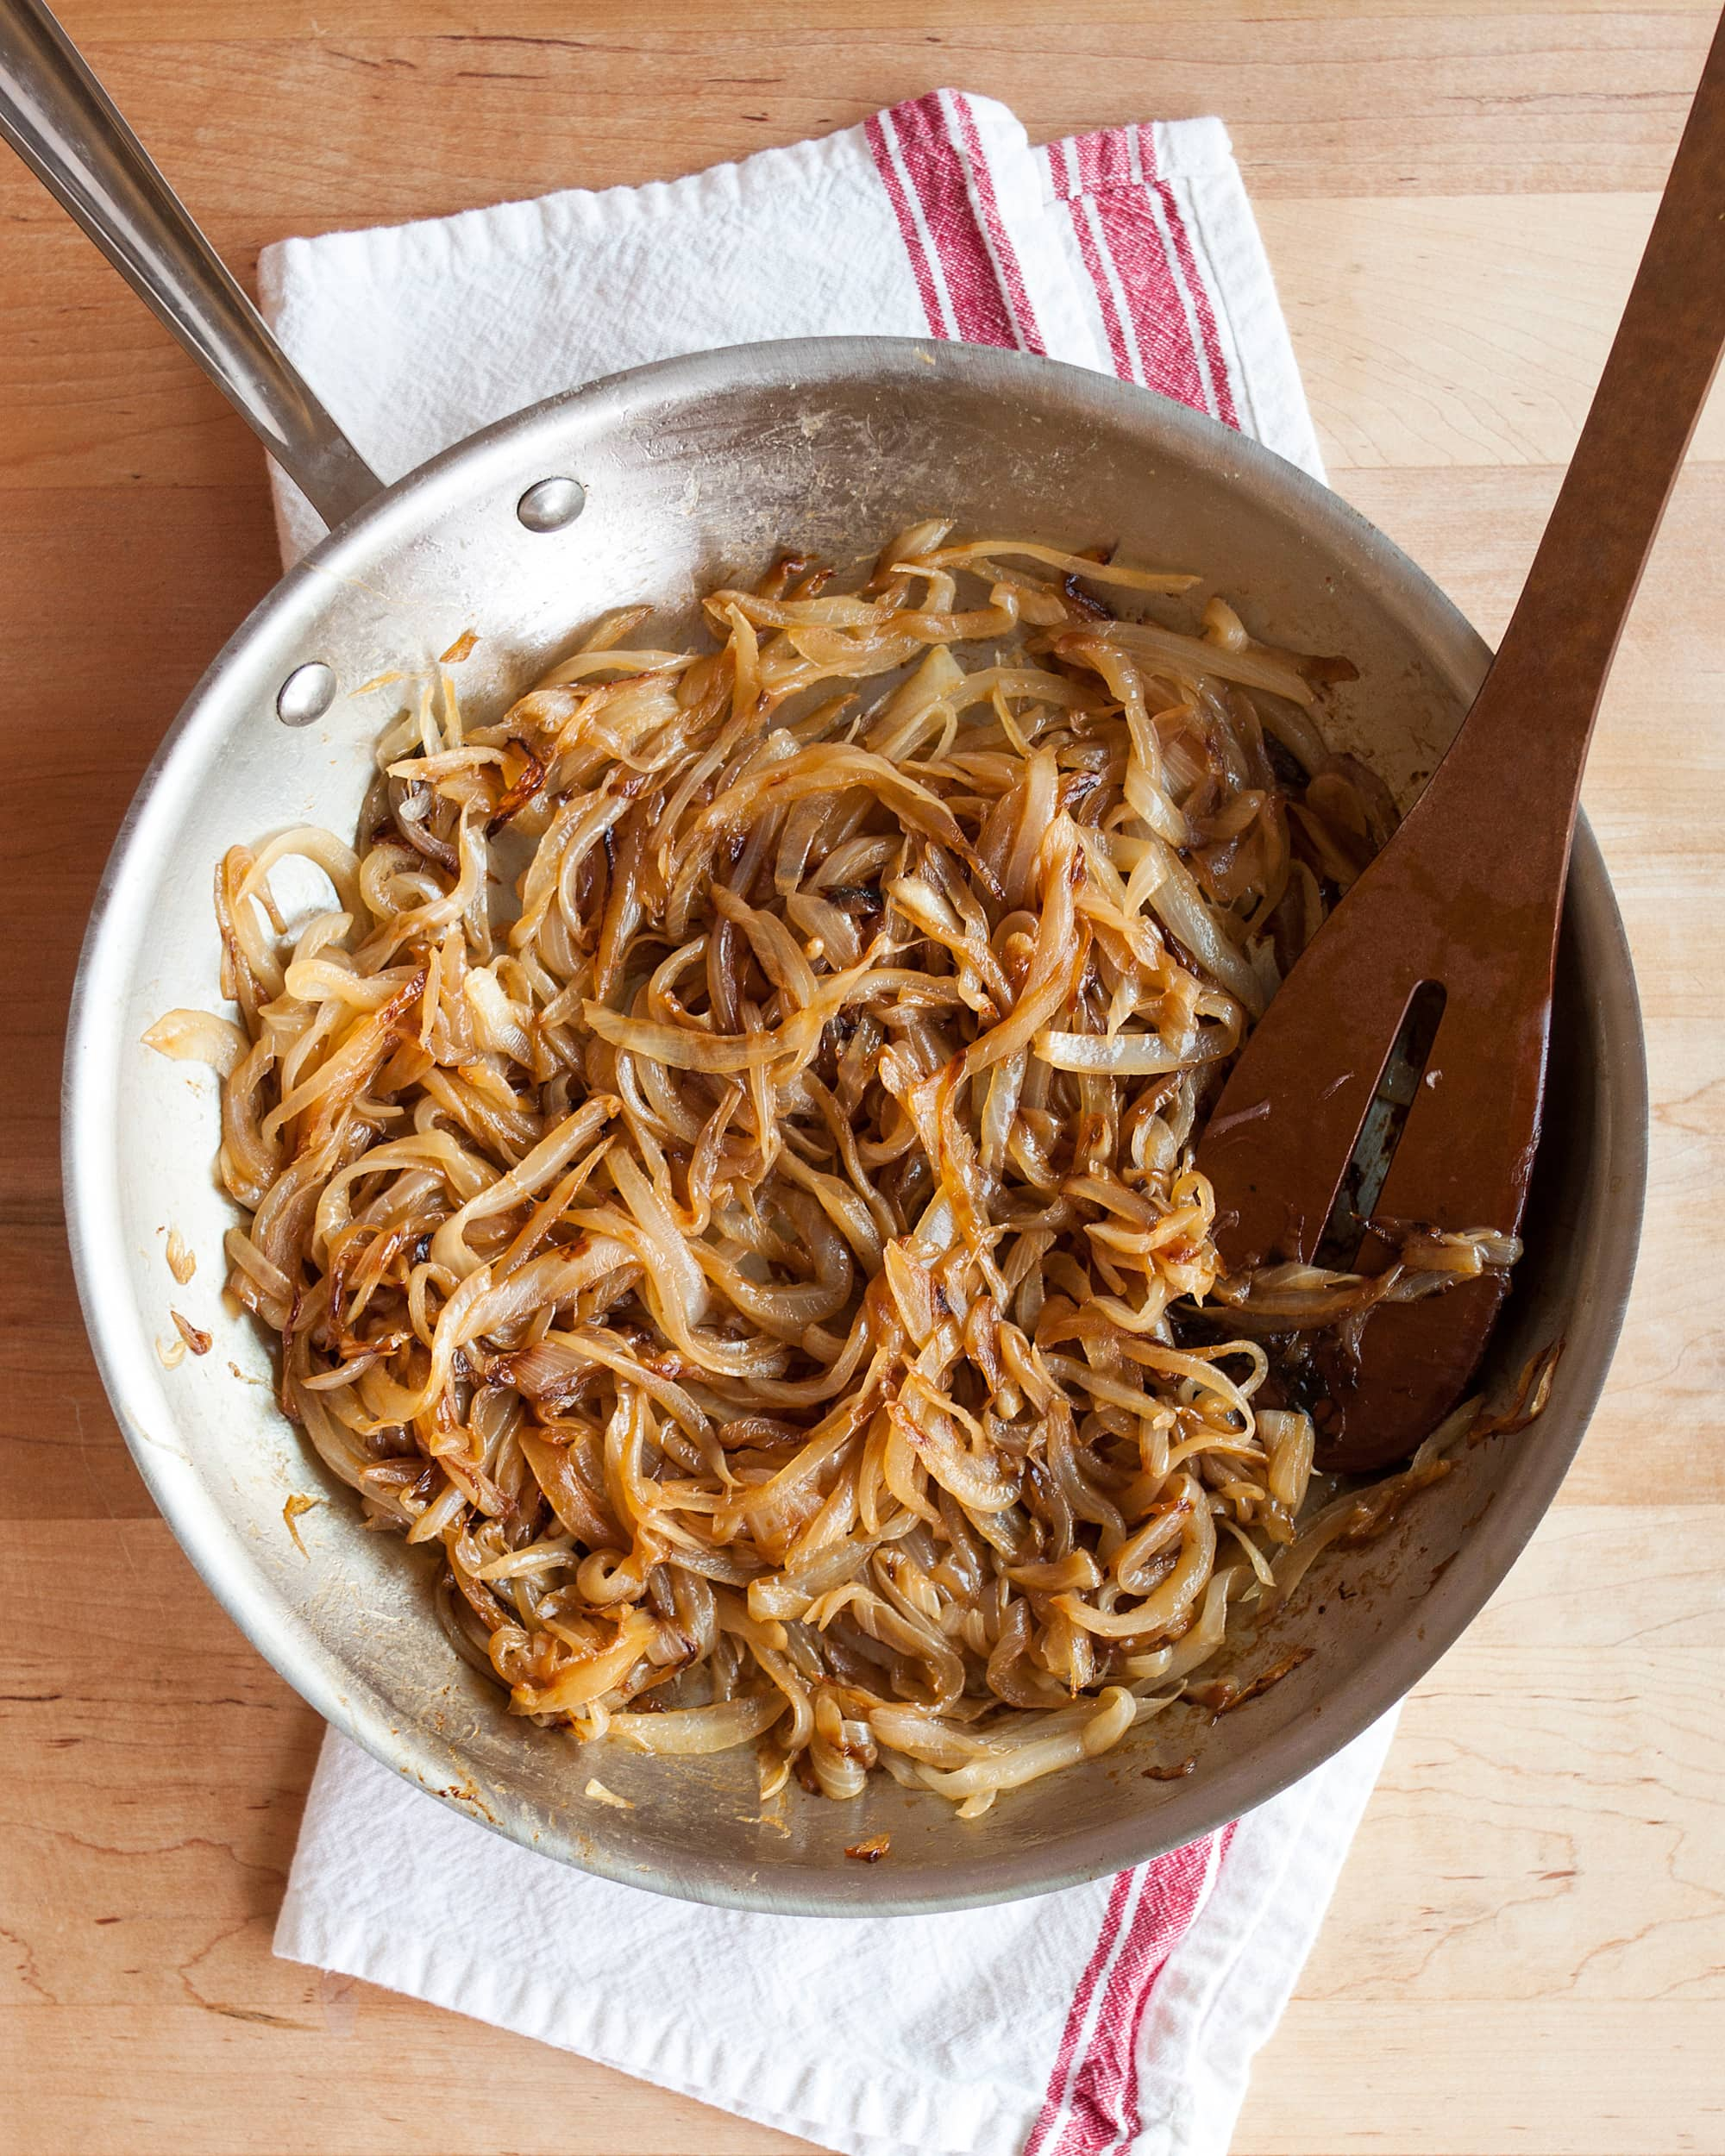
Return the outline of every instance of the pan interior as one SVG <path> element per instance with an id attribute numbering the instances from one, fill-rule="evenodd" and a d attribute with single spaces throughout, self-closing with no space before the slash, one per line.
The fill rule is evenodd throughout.
<path id="1" fill-rule="evenodd" d="M 1548 1119 L 1523 1267 L 1490 1369 L 1500 1386 L 1554 1333 L 1569 1336 L 1548 1413 L 1530 1432 L 1477 1447 L 1379 1543 L 1328 1557 L 1244 1671 L 1305 1644 L 1312 1658 L 1244 1710 L 1211 1724 L 1197 1709 L 1174 1709 L 1103 1758 L 1007 1796 L 975 1822 L 886 1779 L 846 1805 L 791 1795 L 778 1824 L 759 1820 L 751 1755 L 662 1762 L 533 1729 L 450 1651 L 430 1612 L 430 1559 L 361 1527 L 356 1507 L 276 1411 L 266 1341 L 219 1294 L 230 1206 L 213 1179 L 218 1111 L 214 1078 L 143 1049 L 145 1029 L 175 1005 L 219 1007 L 210 881 L 224 848 L 304 821 L 351 835 L 375 737 L 403 693 L 378 677 L 420 672 L 471 629 L 463 694 L 495 705 L 532 679 L 603 611 L 643 598 L 685 613 L 703 588 L 756 573 L 786 547 L 849 562 L 923 516 L 1199 572 L 1270 639 L 1353 659 L 1360 678 L 1341 692 L 1335 744 L 1364 753 L 1405 799 L 1439 757 L 1485 666 L 1485 649 L 1430 582 L 1332 496 L 1249 442 L 1161 400 L 1079 372 L 969 348 L 842 340 L 706 355 L 624 376 L 505 422 L 404 482 L 299 567 L 216 661 L 150 772 L 106 879 L 81 974 L 67 1071 L 67 1192 L 80 1288 L 110 1395 L 154 1495 L 206 1579 L 260 1649 L 318 1708 L 383 1759 L 515 1838 L 608 1876 L 694 1898 L 819 1912 L 924 1908 L 1038 1892 L 1171 1847 L 1260 1801 L 1360 1731 L 1433 1662 L 1498 1582 L 1555 1490 L 1598 1392 L 1628 1287 L 1644 1169 L 1640 1028 L 1622 935 L 1596 848 L 1580 833 L 1565 923 Z M 290 730 L 275 712 L 282 681 L 312 660 L 334 668 L 340 693 L 321 720 Z M 585 513 L 561 531 L 529 531 L 515 511 L 527 486 L 561 475 L 586 488 Z M 211 1353 L 163 1368 L 171 1306 L 215 1336 Z M 164 1256 L 170 1226 L 198 1256 L 194 1281 L 177 1288 Z M 845 1845 L 890 1833 L 888 1864 L 848 1862 Z M 1192 1752 L 1196 1771 L 1168 1783 L 1142 1771 Z M 635 1808 L 612 1808 L 582 1795 L 593 1774 Z M 303 1553 L 283 1516 L 295 1495 L 324 1501 L 296 1520 Z"/>

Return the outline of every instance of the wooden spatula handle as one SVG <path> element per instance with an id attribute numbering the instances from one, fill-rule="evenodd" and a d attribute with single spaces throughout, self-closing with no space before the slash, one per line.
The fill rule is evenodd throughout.
<path id="1" fill-rule="evenodd" d="M 1377 1203 L 1358 1265 L 1377 1270 L 1408 1224 L 1517 1231 L 1527 1200 L 1541 1113 L 1559 922 L 1583 766 L 1614 649 L 1725 340 L 1725 24 L 1714 41 L 1629 302 L 1571 464 L 1502 649 L 1452 748 L 1402 825 L 1320 930 L 1244 1047 L 1201 1144 L 1198 1163 L 1217 1194 L 1216 1243 L 1231 1269 L 1272 1257 L 1311 1258 L 1397 1028 L 1422 981 L 1440 986 L 1446 1000 L 1429 1058 Z M 1326 1467 L 1364 1468 L 1406 1455 L 1460 1395 L 1477 1363 L 1503 1294 L 1501 1279 L 1487 1274 L 1427 1300 L 1379 1307 L 1330 1388 L 1319 1457 Z"/>
<path id="2" fill-rule="evenodd" d="M 1475 815 L 1480 845 L 1491 856 L 1498 901 L 1555 891 L 1552 856 L 1565 865 L 1585 755 L 1608 671 L 1647 559 L 1725 342 L 1725 22 L 1716 35 L 1632 291 L 1565 481 L 1496 659 L 1459 738 L 1414 813 L 1435 818 L 1457 792 L 1499 808 L 1483 827 Z"/>
<path id="3" fill-rule="evenodd" d="M 1498 655 L 1455 744 L 1408 821 L 1407 845 L 1374 898 L 1408 929 L 1427 912 L 1431 932 L 1408 937 L 1411 950 L 1447 949 L 1440 973 L 1455 1004 L 1440 1028 L 1428 1073 L 1377 1200 L 1383 1219 L 1517 1230 L 1527 1198 L 1543 1094 L 1552 981 L 1561 902 L 1584 760 L 1614 651 L 1725 341 L 1725 23 L 1716 37 L 1642 262 L 1570 468 Z M 1341 1427 L 1326 1448 L 1326 1464 L 1365 1467 L 1406 1452 L 1466 1387 L 1502 1301 L 1502 1282 L 1486 1276 L 1440 1298 L 1378 1313 L 1357 1363 L 1334 1373 Z M 1369 1238 L 1359 1262 L 1370 1270 L 1389 1261 L 1391 1245 Z"/>

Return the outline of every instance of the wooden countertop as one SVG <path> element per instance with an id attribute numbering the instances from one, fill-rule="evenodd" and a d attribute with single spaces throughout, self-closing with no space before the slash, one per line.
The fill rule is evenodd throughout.
<path id="1" fill-rule="evenodd" d="M 89 897 L 135 780 L 185 691 L 276 570 L 260 459 L 239 424 L 23 172 L 0 153 L 0 686 L 5 741 L 0 1002 L 11 1035 L 0 1071 L 0 1576 L 9 1603 L 0 1664 L 0 2141 L 6 2156 L 321 2155 L 766 2156 L 800 2144 L 402 1998 L 272 1961 L 268 1941 L 321 1727 L 209 1600 L 157 1518 L 117 1437 L 84 1344 L 62 1233 L 54 1119 L 63 1014 Z M 658 9 L 599 0 L 64 0 L 66 23 L 242 275 L 273 236 L 440 212 L 559 185 L 641 182 L 836 126 L 944 82 L 1006 97 L 1037 138 L 1129 117 L 1224 115 L 1256 204 L 1337 486 L 1435 574 L 1489 636 L 1500 632 L 1593 384 L 1706 46 L 1709 5 L 1426 0 L 674 0 Z M 1609 1393 L 1557 1508 L 1487 1614 L 1414 1696 L 1299 1996 L 1257 2070 L 1238 2156 L 1653 2156 L 1725 2149 L 1725 1321 L 1719 1314 L 1725 1099 L 1718 898 L 1725 881 L 1725 407 L 1716 404 L 1672 509 L 1617 665 L 1586 793 L 1635 947 L 1653 1070 L 1653 1182 L 1640 1283 Z"/>

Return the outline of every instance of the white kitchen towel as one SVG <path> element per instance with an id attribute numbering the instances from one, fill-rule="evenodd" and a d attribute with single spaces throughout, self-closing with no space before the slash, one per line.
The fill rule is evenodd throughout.
<path id="1" fill-rule="evenodd" d="M 332 1733 L 326 1739 L 276 1935 L 276 1951 L 487 2019 L 856 2156 L 1216 2156 L 1226 2147 L 1252 2056 L 1274 2026 L 1305 1959 L 1389 1738 L 1386 1723 L 1234 1827 L 1115 1877 L 1027 1903 L 927 1918 L 817 1920 L 697 1908 L 570 1872 L 436 1804 Z M 285 345 L 379 473 L 393 478 L 481 424 L 589 379 L 681 352 L 769 337 L 865 333 L 931 335 L 1016 347 L 1116 374 L 1210 413 L 1319 474 L 1317 447 L 1268 269 L 1224 128 L 1215 120 L 1123 126 L 1032 150 L 1013 115 L 993 101 L 942 90 L 837 134 L 663 185 L 556 195 L 405 227 L 285 241 L 260 267 L 264 305 Z M 307 503 L 277 479 L 283 548 L 291 559 L 322 530 Z M 411 1846 L 411 1873 L 376 1863 L 378 1849 Z"/>
<path id="2" fill-rule="evenodd" d="M 1317 444 L 1254 220 L 1221 122 L 1209 119 L 1117 128 L 1032 150 L 1017 118 L 996 102 L 944 90 L 877 116 L 864 125 L 669 183 L 598 192 L 574 191 L 404 226 L 286 241 L 265 251 L 259 268 L 263 309 L 288 351 L 384 479 L 393 479 L 480 426 L 586 380 L 684 353 L 775 337 L 856 334 L 933 335 L 1023 348 L 1137 381 L 1237 426 L 1320 477 Z M 322 523 L 289 481 L 276 479 L 284 550 L 291 560 L 322 534 Z"/>
<path id="3" fill-rule="evenodd" d="M 1275 2027 L 1317 1932 L 1392 1733 L 1393 1717 L 1230 1829 L 1112 1878 L 1028 1902 L 929 1916 L 841 1919 L 767 1915 L 689 1905 L 578 1874 L 444 1807 L 332 1732 L 325 1739 L 275 1936 L 276 1952 L 496 2023 L 852 2156 L 1215 2156 L 1226 2150 L 1254 2056 Z"/>

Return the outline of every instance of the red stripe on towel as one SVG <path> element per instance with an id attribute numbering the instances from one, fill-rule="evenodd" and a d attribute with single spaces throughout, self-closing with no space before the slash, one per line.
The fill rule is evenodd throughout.
<path id="1" fill-rule="evenodd" d="M 877 171 L 893 210 L 932 334 L 944 339 L 951 335 L 944 291 L 921 225 L 919 209 L 913 204 L 901 166 L 891 112 L 875 115 L 865 124 L 865 133 Z"/>
<path id="2" fill-rule="evenodd" d="M 878 114 L 865 125 L 870 151 L 893 207 L 931 330 L 937 336 L 1042 354 L 1045 349 L 1018 255 L 1005 222 L 980 129 L 969 103 L 961 93 L 937 91 Z"/>
<path id="3" fill-rule="evenodd" d="M 920 222 L 949 299 L 952 327 L 939 333 L 972 342 L 1009 348 L 1016 342 L 1014 326 L 989 256 L 986 240 L 972 204 L 962 158 L 948 128 L 938 92 L 895 107 L 882 116 L 899 154 L 899 164 L 915 196 Z"/>
<path id="4" fill-rule="evenodd" d="M 997 283 L 1013 320 L 1013 343 L 1019 348 L 1044 356 L 1045 352 L 1018 258 L 1000 208 L 993 175 L 972 108 L 963 92 L 938 93 L 950 137 L 960 152 L 968 180 L 974 220 L 982 237 Z"/>
<path id="5" fill-rule="evenodd" d="M 1065 202 L 1082 260 L 1096 295 L 1114 373 L 1124 381 L 1138 379 L 1121 307 L 1118 301 L 1103 260 L 1100 235 L 1093 226 L 1095 211 L 1082 179 L 1078 146 L 1070 141 L 1053 145 L 1049 152 L 1051 172 L 1057 189 Z"/>
<path id="6" fill-rule="evenodd" d="M 1082 263 L 1095 293 L 1114 371 L 1234 426 L 1239 424 L 1237 399 L 1227 369 L 1214 307 L 1175 186 L 1157 177 L 1153 128 L 1136 125 L 1097 131 L 1051 147 L 1048 156 L 1054 191 L 1065 202 Z"/>
<path id="7" fill-rule="evenodd" d="M 1116 1875 L 1095 1945 L 1072 1999 L 1041 2111 L 1022 2152 L 1022 2156 L 1039 2156 L 1047 2136 L 1062 2119 L 1067 2091 L 1082 2047 L 1087 2044 L 1091 2030 L 1093 2001 L 1114 1955 L 1129 1898 L 1138 1883 L 1136 1873 L 1127 1871 Z"/>
<path id="8" fill-rule="evenodd" d="M 1118 1880 L 1095 1949 L 1075 1996 L 1038 2118 L 1023 2156 L 1113 2156 L 1130 2148 L 1143 2128 L 1139 2110 L 1139 2048 L 1143 2023 L 1160 1974 L 1206 1902 L 1232 1837 L 1232 1827 L 1162 1857 Z"/>
<path id="9" fill-rule="evenodd" d="M 1139 2070 L 1143 2059 L 1142 2027 L 1157 1983 L 1171 1953 L 1208 1902 L 1235 1834 L 1235 1823 L 1231 1822 L 1209 1840 L 1213 1852 L 1195 1905 L 1167 1951 L 1163 1953 L 1143 1987 L 1133 2018 L 1129 2040 L 1130 2066 L 1125 2096 L 1125 2125 L 1119 2146 L 1122 2152 L 1131 2150 L 1145 2127 L 1140 2105 Z"/>
<path id="10" fill-rule="evenodd" d="M 1148 386 L 1203 412 L 1212 410 L 1187 310 L 1151 198 L 1144 186 L 1101 187 L 1088 197 L 1100 227 L 1103 249 L 1115 273 L 1138 356 L 1134 378 Z"/>
<path id="11" fill-rule="evenodd" d="M 1195 250 L 1176 194 L 1170 183 L 1157 176 L 1153 128 L 1141 124 L 1135 128 L 1139 155 L 1147 184 L 1152 183 L 1167 221 L 1176 259 L 1196 320 L 1210 383 L 1214 416 L 1230 426 L 1239 427 L 1238 411 L 1224 357 L 1211 294 L 1196 260 Z"/>

